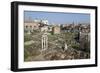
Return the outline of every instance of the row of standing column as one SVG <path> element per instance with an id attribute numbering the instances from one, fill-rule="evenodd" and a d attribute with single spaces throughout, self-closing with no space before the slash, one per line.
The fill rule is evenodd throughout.
<path id="1" fill-rule="evenodd" d="M 48 38 L 46 34 L 43 34 L 42 37 L 42 50 L 44 50 L 48 49 Z"/>

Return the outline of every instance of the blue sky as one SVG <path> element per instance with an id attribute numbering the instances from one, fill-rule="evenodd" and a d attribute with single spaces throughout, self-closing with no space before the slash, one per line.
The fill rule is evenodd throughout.
<path id="1" fill-rule="evenodd" d="M 49 23 L 62 24 L 71 23 L 75 22 L 73 23 L 90 23 L 90 14 L 76 13 L 69 13 L 55 12 L 47 12 L 33 11 L 24 11 L 24 18 L 25 20 L 29 20 L 32 19 L 30 20 L 39 19 L 45 20 L 45 19 L 49 21 Z"/>

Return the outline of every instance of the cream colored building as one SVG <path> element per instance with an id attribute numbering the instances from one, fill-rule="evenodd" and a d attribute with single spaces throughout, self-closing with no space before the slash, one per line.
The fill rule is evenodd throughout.
<path id="1" fill-rule="evenodd" d="M 60 26 L 54 26 L 52 30 L 53 32 L 53 34 L 60 34 Z"/>

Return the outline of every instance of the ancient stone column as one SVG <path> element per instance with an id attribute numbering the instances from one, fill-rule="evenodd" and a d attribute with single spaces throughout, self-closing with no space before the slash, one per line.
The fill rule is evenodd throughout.
<path id="1" fill-rule="evenodd" d="M 48 38 L 46 33 L 45 32 L 42 36 L 42 50 L 44 50 L 48 49 Z"/>
<path id="2" fill-rule="evenodd" d="M 65 43 L 65 47 L 64 50 L 67 50 L 68 48 L 67 43 Z"/>

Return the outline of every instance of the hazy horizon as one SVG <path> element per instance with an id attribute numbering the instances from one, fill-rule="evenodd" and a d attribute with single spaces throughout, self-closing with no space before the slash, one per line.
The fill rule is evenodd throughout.
<path id="1" fill-rule="evenodd" d="M 82 13 L 70 13 L 56 12 L 49 12 L 35 11 L 24 11 L 24 21 L 30 21 L 31 20 L 32 21 L 36 19 L 43 20 L 48 20 L 49 24 L 53 24 L 51 23 L 58 24 L 68 24 L 66 23 L 70 24 L 72 23 L 76 24 L 81 23 L 85 23 L 90 24 L 90 14 Z"/>

